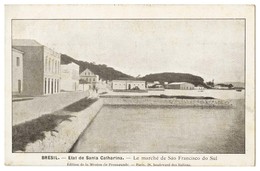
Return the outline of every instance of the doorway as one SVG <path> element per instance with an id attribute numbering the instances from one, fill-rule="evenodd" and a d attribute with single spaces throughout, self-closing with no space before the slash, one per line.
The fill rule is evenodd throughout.
<path id="1" fill-rule="evenodd" d="M 21 93 L 22 89 L 21 91 L 21 80 L 18 80 L 18 93 Z"/>

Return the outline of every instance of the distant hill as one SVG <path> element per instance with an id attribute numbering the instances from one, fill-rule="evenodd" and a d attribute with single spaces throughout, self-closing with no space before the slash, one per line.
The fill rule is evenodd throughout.
<path id="1" fill-rule="evenodd" d="M 195 86 L 200 85 L 201 85 L 208 88 L 208 86 L 204 83 L 204 79 L 201 77 L 190 74 L 184 73 L 180 73 L 167 72 L 163 73 L 159 73 L 151 74 L 145 76 L 140 79 L 142 79 L 148 82 L 150 82 L 159 81 L 162 85 L 165 82 L 171 83 L 174 82 L 186 82 L 194 84 Z"/>
<path id="2" fill-rule="evenodd" d="M 105 80 L 128 79 L 136 79 L 136 78 L 116 70 L 114 68 L 106 66 L 105 64 L 97 64 L 84 61 L 77 60 L 65 54 L 61 54 L 61 64 L 67 64 L 73 62 L 79 65 L 80 67 L 80 73 L 84 71 L 87 68 L 91 70 L 94 73 L 100 76 L 100 78 L 104 79 Z M 165 82 L 171 83 L 174 82 L 188 82 L 194 84 L 195 86 L 200 85 L 201 85 L 208 88 L 208 86 L 204 83 L 204 79 L 201 77 L 190 74 L 184 73 L 174 73 L 166 72 L 164 73 L 160 73 L 150 74 L 140 78 L 137 78 L 148 82 L 151 82 L 158 81 L 162 84 Z"/>
<path id="3" fill-rule="evenodd" d="M 93 73 L 99 75 L 99 77 L 105 80 L 112 80 L 125 78 L 126 79 L 132 79 L 133 77 L 129 75 L 123 73 L 114 69 L 114 68 L 106 66 L 105 64 L 99 64 L 91 63 L 84 61 L 80 61 L 73 58 L 65 54 L 61 54 L 61 64 L 67 64 L 73 62 L 79 65 L 80 67 L 80 73 L 84 71 L 86 68 L 90 69 Z"/>

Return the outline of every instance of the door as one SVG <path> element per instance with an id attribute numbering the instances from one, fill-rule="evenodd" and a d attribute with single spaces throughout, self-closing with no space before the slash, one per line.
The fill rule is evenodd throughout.
<path id="1" fill-rule="evenodd" d="M 21 80 L 18 80 L 18 93 L 21 93 Z"/>
<path id="2" fill-rule="evenodd" d="M 129 91 L 131 88 L 131 84 L 129 84 L 128 87 Z"/>

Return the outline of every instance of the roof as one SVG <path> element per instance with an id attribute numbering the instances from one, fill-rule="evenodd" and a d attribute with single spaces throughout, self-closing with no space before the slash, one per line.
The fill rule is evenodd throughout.
<path id="1" fill-rule="evenodd" d="M 175 82 L 167 84 L 170 85 L 175 85 L 186 84 L 190 84 L 192 83 L 184 82 Z"/>
<path id="2" fill-rule="evenodd" d="M 13 51 L 23 54 L 24 52 L 19 50 L 15 48 L 12 48 Z"/>
<path id="3" fill-rule="evenodd" d="M 135 80 L 131 79 L 127 79 L 125 80 L 111 80 L 114 81 L 127 82 L 144 82 L 146 81 L 140 80 Z"/>
<path id="4" fill-rule="evenodd" d="M 88 70 L 89 71 L 93 73 L 95 76 L 96 74 L 89 69 L 87 68 L 86 68 L 81 72 L 79 73 L 81 74 Z"/>
<path id="5" fill-rule="evenodd" d="M 68 65 L 75 65 L 80 66 L 74 62 L 70 62 L 68 63 L 60 63 L 60 65 L 65 65 L 63 66 Z"/>
<path id="6" fill-rule="evenodd" d="M 29 39 L 13 39 L 12 42 L 12 46 L 44 46 L 42 45 L 35 40 Z"/>

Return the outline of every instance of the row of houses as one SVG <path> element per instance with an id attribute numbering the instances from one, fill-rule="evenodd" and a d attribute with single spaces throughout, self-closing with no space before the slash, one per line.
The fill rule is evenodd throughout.
<path id="1" fill-rule="evenodd" d="M 86 86 L 85 90 L 96 87 L 99 82 L 99 76 L 94 74 L 93 72 L 88 69 L 80 73 L 79 66 L 75 63 L 62 63 L 61 58 L 61 54 L 41 44 L 34 40 L 22 39 L 12 39 L 12 90 L 13 94 L 19 94 L 36 96 L 41 95 L 56 94 L 62 91 L 77 91 L 82 89 L 79 80 L 81 79 L 87 81 L 83 84 Z"/>

